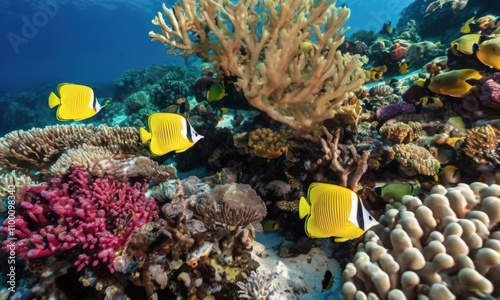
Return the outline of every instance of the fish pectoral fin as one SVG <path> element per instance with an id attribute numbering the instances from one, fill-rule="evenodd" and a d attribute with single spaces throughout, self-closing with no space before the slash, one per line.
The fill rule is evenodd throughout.
<path id="1" fill-rule="evenodd" d="M 333 240 L 337 243 L 340 243 L 345 242 L 351 240 L 348 238 L 336 238 Z"/>
<path id="2" fill-rule="evenodd" d="M 61 104 L 61 99 L 53 92 L 51 92 L 50 96 L 49 94 L 48 104 L 50 108 L 52 108 Z"/>

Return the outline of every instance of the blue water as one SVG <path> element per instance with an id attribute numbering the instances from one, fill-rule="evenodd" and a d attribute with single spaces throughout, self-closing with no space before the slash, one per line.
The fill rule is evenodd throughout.
<path id="1" fill-rule="evenodd" d="M 73 82 L 90 85 L 103 84 L 112 84 L 114 79 L 119 77 L 123 71 L 132 68 L 142 68 L 149 64 L 173 63 L 184 65 L 184 58 L 167 55 L 163 44 L 150 42 L 147 32 L 158 29 L 151 22 L 157 11 L 161 9 L 163 1 L 170 8 L 175 1 L 146 0 L 1 0 L 0 8 L 0 91 L 13 92 L 43 83 Z M 378 32 L 386 20 L 390 20 L 395 25 L 401 10 L 412 1 L 355 0 L 346 2 L 351 11 L 351 18 L 346 25 L 352 27 L 347 36 L 359 29 Z M 343 0 L 338 2 L 339 7 L 347 1 Z"/>

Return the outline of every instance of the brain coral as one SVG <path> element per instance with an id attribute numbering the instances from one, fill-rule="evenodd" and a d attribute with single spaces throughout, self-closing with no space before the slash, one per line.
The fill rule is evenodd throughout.
<path id="1" fill-rule="evenodd" d="M 456 187 L 447 189 L 440 185 L 434 187 L 429 195 L 423 201 L 413 196 L 404 196 L 400 207 L 396 209 L 390 207 L 380 219 L 381 228 L 378 232 L 368 231 L 359 247 L 352 263 L 348 264 L 342 275 L 342 291 L 346 299 L 366 299 L 369 292 L 370 299 L 465 299 L 470 295 L 486 299 L 484 294 L 500 297 L 500 232 L 498 226 L 500 219 L 500 186 L 495 184 L 490 186 L 482 183 L 474 183 L 470 185 L 460 184 Z"/>
<path id="2" fill-rule="evenodd" d="M 440 165 L 439 161 L 433 157 L 431 153 L 426 149 L 422 147 L 418 146 L 414 144 L 407 144 L 405 145 L 396 145 L 393 149 L 395 154 L 395 158 L 400 164 L 400 168 L 405 174 L 409 176 L 413 176 L 417 174 L 421 174 L 431 176 L 435 175 L 439 171 Z"/>

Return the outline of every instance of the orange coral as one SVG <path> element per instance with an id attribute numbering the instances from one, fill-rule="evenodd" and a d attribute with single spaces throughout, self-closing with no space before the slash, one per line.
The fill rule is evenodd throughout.
<path id="1" fill-rule="evenodd" d="M 249 133 L 248 147 L 253 148 L 254 150 L 254 154 L 259 157 L 271 159 L 276 158 L 280 156 L 286 151 L 287 147 L 287 134 L 283 131 L 279 132 L 275 132 L 268 128 L 261 128 L 256 130 Z"/>

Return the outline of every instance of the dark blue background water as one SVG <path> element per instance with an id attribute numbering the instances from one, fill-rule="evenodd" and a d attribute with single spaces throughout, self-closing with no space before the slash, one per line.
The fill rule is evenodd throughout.
<path id="1" fill-rule="evenodd" d="M 147 33 L 158 28 L 150 23 L 157 11 L 161 9 L 162 1 L 153 0 L 0 0 L 0 91 L 16 91 L 42 83 L 71 82 L 92 85 L 103 83 L 111 83 L 125 70 L 132 68 L 142 68 L 149 64 L 171 62 L 184 65 L 183 58 L 167 55 L 165 47 L 159 42 L 151 43 Z M 395 24 L 401 11 L 412 0 L 355 0 L 351 1 L 341 0 L 338 5 L 346 4 L 351 10 L 351 18 L 347 25 L 351 27 L 350 34 L 359 29 L 379 31 L 385 20 L 389 19 Z M 175 1 L 170 0 L 165 2 L 167 7 L 171 7 Z"/>

